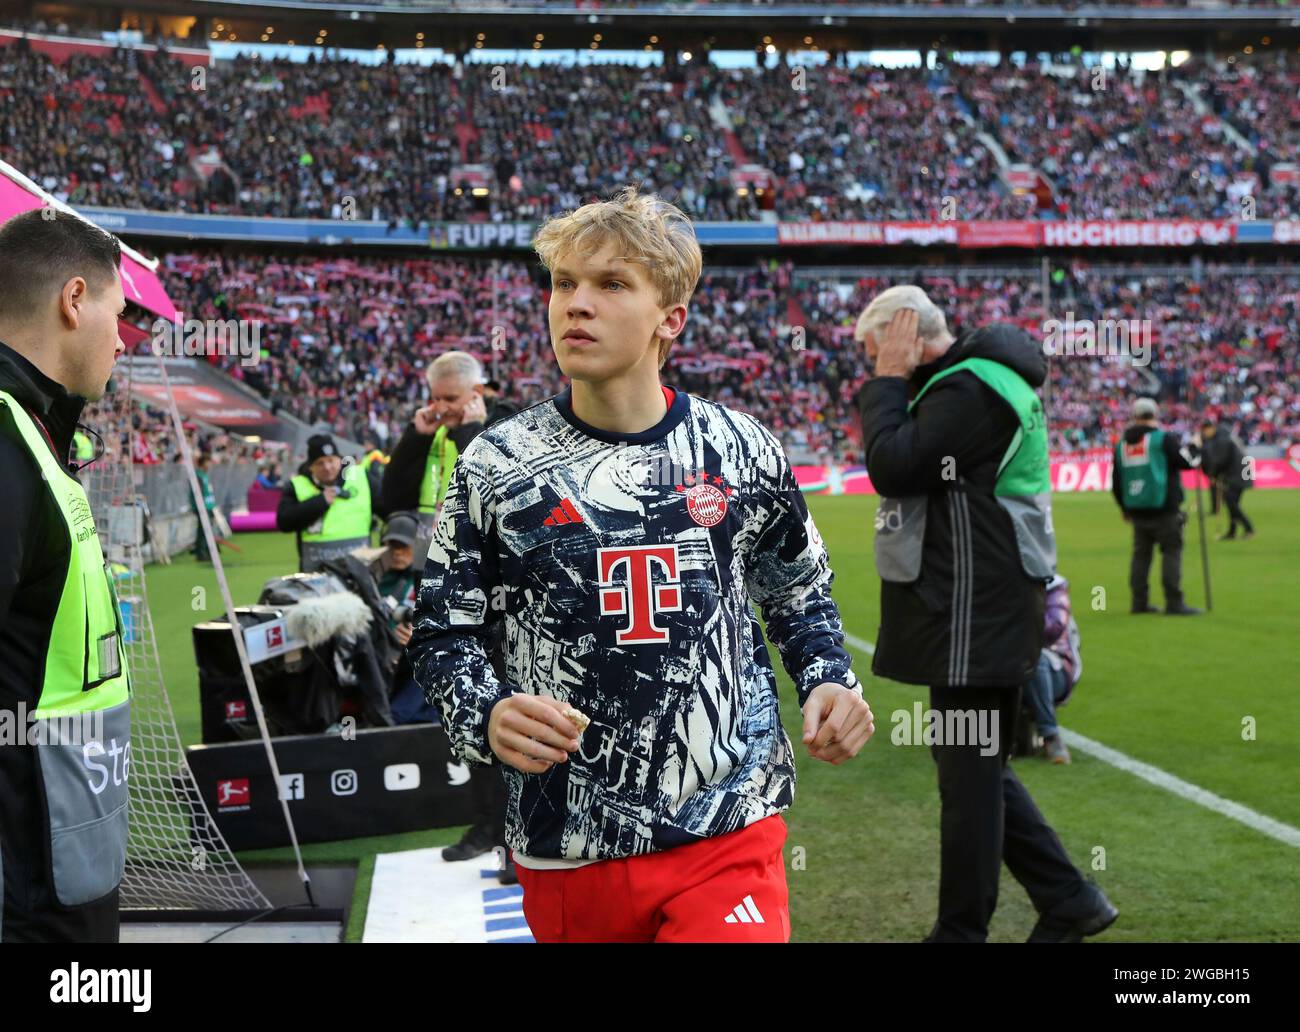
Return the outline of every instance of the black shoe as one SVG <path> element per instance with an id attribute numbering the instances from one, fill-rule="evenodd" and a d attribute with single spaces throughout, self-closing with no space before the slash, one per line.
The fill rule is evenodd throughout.
<path id="1" fill-rule="evenodd" d="M 507 855 L 504 866 L 499 870 L 496 875 L 498 882 L 502 885 L 516 885 L 519 881 L 514 861 Z"/>
<path id="2" fill-rule="evenodd" d="M 443 849 L 441 856 L 444 861 L 456 862 L 471 859 L 491 851 L 494 845 L 489 835 L 484 834 L 477 829 L 471 828 L 458 843 Z"/>
<path id="3" fill-rule="evenodd" d="M 1073 896 L 1059 904 L 1049 912 L 1040 916 L 1026 942 L 1080 942 L 1084 937 L 1098 934 L 1113 924 L 1119 915 L 1118 911 L 1099 888 L 1090 882 L 1085 882 L 1082 888 Z"/>
<path id="4" fill-rule="evenodd" d="M 1134 605 L 1131 609 L 1131 614 L 1139 614 L 1158 613 L 1160 610 L 1156 607 L 1147 604 L 1142 605 Z"/>
<path id="5" fill-rule="evenodd" d="M 1184 604 L 1180 604 L 1179 606 L 1166 608 L 1165 615 L 1178 615 L 1182 616 L 1199 615 L 1203 613 L 1202 609 L 1188 606 Z"/>

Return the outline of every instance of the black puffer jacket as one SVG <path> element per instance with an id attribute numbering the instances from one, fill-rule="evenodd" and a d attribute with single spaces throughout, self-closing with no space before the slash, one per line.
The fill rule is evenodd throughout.
<path id="1" fill-rule="evenodd" d="M 1047 366 L 1042 350 L 1024 331 L 1010 325 L 994 324 L 961 336 L 943 357 L 917 369 L 909 382 L 899 377 L 879 377 L 866 382 L 859 396 L 868 473 L 877 492 L 894 499 L 924 498 L 925 523 L 919 577 L 908 584 L 881 580 L 881 621 L 873 662 L 874 674 L 907 683 L 931 685 L 1011 686 L 1029 681 L 1039 656 L 1044 623 L 1044 582 L 1028 577 L 1021 563 L 1011 520 L 993 494 L 999 464 L 1019 428 L 1012 407 L 973 374 L 964 370 L 943 378 L 909 413 L 906 406 L 934 375 L 970 357 L 986 358 L 1011 368 L 1037 389 L 1045 380 Z"/>
<path id="2" fill-rule="evenodd" d="M 384 470 L 381 490 L 383 513 L 388 514 L 400 511 L 413 511 L 418 509 L 420 488 L 427 467 L 433 434 L 420 434 L 411 423 L 405 430 Z M 498 400 L 487 413 L 486 421 L 464 423 L 449 432 L 458 454 L 463 453 L 482 430 L 517 412 L 518 408 L 511 403 Z"/>

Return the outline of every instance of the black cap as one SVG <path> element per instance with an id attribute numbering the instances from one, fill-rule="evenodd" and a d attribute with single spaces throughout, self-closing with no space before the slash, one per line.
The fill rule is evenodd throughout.
<path id="1" fill-rule="evenodd" d="M 327 434 L 318 434 L 308 438 L 307 463 L 309 465 L 319 458 L 326 456 L 339 456 L 340 454 L 331 436 Z"/>
<path id="2" fill-rule="evenodd" d="M 392 542 L 413 546 L 418 532 L 418 522 L 414 514 L 403 512 L 392 514 L 385 527 L 381 542 L 386 545 Z"/>

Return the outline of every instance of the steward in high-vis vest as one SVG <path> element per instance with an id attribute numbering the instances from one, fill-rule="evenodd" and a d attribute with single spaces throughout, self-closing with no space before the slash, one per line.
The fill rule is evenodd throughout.
<path id="1" fill-rule="evenodd" d="M 496 397 L 487 408 L 483 368 L 472 354 L 454 351 L 437 356 L 426 371 L 431 403 L 416 412 L 411 425 L 404 432 L 384 473 L 382 490 L 385 513 L 416 511 L 420 531 L 412 545 L 417 576 L 422 575 L 436 523 L 458 456 L 487 426 L 516 412 L 517 407 Z M 471 859 L 505 843 L 506 790 L 499 769 L 471 764 L 472 822 L 460 841 L 443 850 L 443 860 L 458 861 Z M 492 645 L 492 652 L 499 662 L 499 647 Z"/>
<path id="2" fill-rule="evenodd" d="M 6 499 L 0 510 L 0 881 L 3 885 L 0 942 L 117 942 L 119 888 L 126 857 L 130 763 L 130 681 L 120 610 L 87 496 L 70 463 L 75 426 L 86 402 L 102 399 L 117 356 L 123 351 L 117 321 L 126 306 L 119 274 L 120 246 L 115 239 L 77 217 L 38 209 L 12 218 L 0 228 L 0 479 Z"/>
<path id="3" fill-rule="evenodd" d="M 875 560 L 881 583 L 881 619 L 872 666 L 876 675 L 927 686 L 938 726 L 914 727 L 900 744 L 929 744 L 936 763 L 941 803 L 939 912 L 928 941 L 985 941 L 997 896 L 1003 862 L 1028 893 L 1039 915 L 1028 941 L 1078 941 L 1107 927 L 1119 913 L 1080 873 L 1008 763 L 1024 686 L 1036 671 L 1044 636 L 1045 587 L 1057 563 L 1051 513 L 1048 427 L 1036 389 L 1046 380 L 1047 362 L 1042 347 L 1016 326 L 994 324 L 952 337 L 942 312 L 918 286 L 899 286 L 883 292 L 862 312 L 855 330 L 876 370 L 858 394 L 868 475 L 880 497 L 876 515 Z"/>
<path id="4" fill-rule="evenodd" d="M 1194 444 L 1183 445 L 1178 436 L 1157 428 L 1158 406 L 1151 398 L 1138 398 L 1133 405 L 1134 423 L 1127 428 L 1114 449 L 1112 492 L 1126 520 L 1133 526 L 1133 547 L 1130 568 L 1131 614 L 1155 613 L 1160 611 L 1149 603 L 1149 573 L 1155 547 L 1160 548 L 1162 584 L 1168 615 L 1198 615 L 1202 610 L 1186 605 L 1181 586 L 1181 566 L 1185 515 L 1181 508 L 1184 496 L 1181 481 L 1181 471 L 1199 467 L 1199 447 Z"/>
<path id="5" fill-rule="evenodd" d="M 417 542 L 417 565 L 421 565 L 458 456 L 485 427 L 518 411 L 507 401 L 495 400 L 490 411 L 485 406 L 482 366 L 475 357 L 465 352 L 445 352 L 431 363 L 426 373 L 430 389 L 430 404 L 418 410 L 395 448 L 382 476 L 383 512 L 417 511 L 421 526 L 421 540 Z"/>
<path id="6" fill-rule="evenodd" d="M 285 487 L 276 514 L 278 530 L 297 533 L 300 571 L 315 573 L 323 562 L 369 544 L 374 509 L 372 476 L 354 463 L 346 466 L 332 438 L 322 434 L 309 438 L 307 459 Z"/>

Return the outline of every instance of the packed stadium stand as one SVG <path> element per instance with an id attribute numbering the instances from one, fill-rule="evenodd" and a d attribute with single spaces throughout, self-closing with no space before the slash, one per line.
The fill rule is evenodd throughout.
<path id="1" fill-rule="evenodd" d="M 1140 220 L 1294 219 L 1300 215 L 1300 51 L 1261 45 L 1188 54 L 1149 72 L 1122 55 L 1104 69 L 1063 47 L 1059 52 L 960 60 L 935 48 L 918 68 L 855 63 L 841 50 L 822 65 L 732 68 L 701 60 L 659 64 L 365 63 L 323 48 L 305 61 L 247 55 L 211 60 L 201 51 L 238 10 L 211 5 L 183 34 L 162 17 L 123 16 L 140 40 L 132 46 L 57 44 L 95 31 L 61 17 L 7 21 L 22 31 L 0 37 L 0 157 L 73 206 L 104 210 L 377 222 L 427 235 L 442 224 L 534 223 L 633 181 L 662 194 L 705 223 L 814 224 L 1013 220 L 1016 224 Z M 669 381 L 759 414 L 798 453 L 861 462 L 854 394 L 869 371 L 851 329 L 872 294 L 897 281 L 922 283 L 947 309 L 957 331 L 997 318 L 1040 332 L 1053 316 L 1150 322 L 1150 364 L 1110 357 L 1054 362 L 1048 395 L 1055 449 L 1071 452 L 1110 444 L 1136 391 L 1161 393 L 1171 425 L 1190 431 L 1205 414 L 1223 418 L 1247 444 L 1282 444 L 1300 433 L 1300 374 L 1296 371 L 1300 276 L 1273 251 L 1209 254 L 1053 254 L 1051 287 L 1034 262 L 1002 253 L 982 264 L 937 262 L 930 254 L 835 251 L 798 261 L 776 248 L 709 254 L 690 320 L 665 373 Z M 171 296 L 188 318 L 257 320 L 263 327 L 263 360 L 211 359 L 282 412 L 353 438 L 392 442 L 422 399 L 422 367 L 442 349 L 477 352 L 515 402 L 532 403 L 560 388 L 546 335 L 547 282 L 528 252 L 417 255 L 408 247 L 374 251 L 151 240 Z M 163 414 L 143 407 L 136 416 L 145 461 L 169 458 Z M 577 4 L 589 11 L 636 10 L 637 4 Z M 739 186 L 757 168 L 761 188 Z M 204 447 L 239 449 L 209 436 Z M 1206 9 L 1174 2 L 1142 7 Z M 683 13 L 721 5 L 678 4 Z"/>

